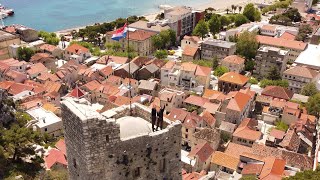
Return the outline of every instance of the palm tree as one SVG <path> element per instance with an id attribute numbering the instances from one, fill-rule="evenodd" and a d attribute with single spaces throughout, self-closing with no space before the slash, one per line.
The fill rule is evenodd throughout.
<path id="1" fill-rule="evenodd" d="M 238 7 L 239 13 L 241 13 L 242 7 L 243 6 L 240 6 Z"/>
<path id="2" fill-rule="evenodd" d="M 231 7 L 233 13 L 234 13 L 235 7 L 236 6 L 232 4 Z"/>
<path id="3" fill-rule="evenodd" d="M 229 13 L 230 9 L 228 7 L 225 11 L 227 12 L 227 15 Z"/>

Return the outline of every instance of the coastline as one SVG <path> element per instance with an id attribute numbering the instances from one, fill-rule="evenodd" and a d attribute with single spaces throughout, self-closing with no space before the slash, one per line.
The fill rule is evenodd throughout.
<path id="1" fill-rule="evenodd" d="M 207 8 L 212 7 L 217 11 L 214 11 L 218 14 L 223 14 L 225 13 L 225 9 L 229 8 L 230 10 L 232 5 L 241 6 L 243 11 L 245 5 L 251 3 L 255 4 L 256 3 L 271 3 L 275 1 L 273 0 L 227 0 L 229 1 L 221 0 L 215 0 L 215 1 L 208 3 L 206 3 L 198 4 L 191 7 L 195 9 L 196 10 L 204 10 Z M 55 32 L 58 36 L 67 34 L 73 31 L 74 30 L 78 31 L 78 30 L 86 27 L 86 26 L 90 26 L 95 24 L 89 24 L 85 26 L 80 26 L 77 27 L 60 30 Z M 140 15 L 146 17 L 147 20 L 151 21 L 155 20 L 156 16 L 164 10 L 159 9 L 155 12 L 142 15 Z M 107 21 L 103 22 L 99 22 L 101 23 L 105 23 L 110 22 L 112 21 Z M 238 9 L 235 11 L 238 12 Z"/>

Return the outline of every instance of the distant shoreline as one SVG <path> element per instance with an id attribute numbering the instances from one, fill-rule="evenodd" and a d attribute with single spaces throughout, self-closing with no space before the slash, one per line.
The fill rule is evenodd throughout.
<path id="1" fill-rule="evenodd" d="M 213 7 L 216 11 L 218 13 L 224 13 L 225 11 L 225 9 L 229 8 L 231 11 L 231 5 L 233 5 L 242 6 L 242 10 L 243 10 L 245 5 L 249 3 L 271 3 L 275 1 L 273 0 L 226 0 L 214 0 L 213 2 L 200 4 L 194 6 L 190 6 L 194 9 L 197 10 L 204 10 L 210 7 Z M 61 30 L 55 31 L 58 35 L 63 34 L 67 34 L 73 31 L 74 30 L 79 31 L 77 30 L 82 29 L 86 27 L 87 26 L 91 26 L 95 24 L 96 23 L 92 24 L 89 24 L 85 26 L 80 26 L 72 28 L 69 28 Z M 146 19 L 150 21 L 154 20 L 157 15 L 163 11 L 159 9 L 159 10 L 153 13 L 149 13 L 144 15 L 140 15 L 146 17 Z M 103 22 L 95 22 L 98 23 L 104 23 L 113 22 L 111 21 L 107 21 Z M 235 11 L 238 12 L 238 9 Z"/>

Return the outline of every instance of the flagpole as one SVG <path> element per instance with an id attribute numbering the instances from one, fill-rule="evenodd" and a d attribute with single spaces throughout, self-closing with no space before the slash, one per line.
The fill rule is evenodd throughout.
<path id="1" fill-rule="evenodd" d="M 128 18 L 126 19 L 127 29 L 127 55 L 129 62 L 129 68 L 128 66 L 129 72 L 129 110 L 130 116 L 132 115 L 131 98 L 132 98 L 131 95 L 131 77 L 132 79 L 131 72 L 131 59 L 129 53 L 129 27 Z"/>

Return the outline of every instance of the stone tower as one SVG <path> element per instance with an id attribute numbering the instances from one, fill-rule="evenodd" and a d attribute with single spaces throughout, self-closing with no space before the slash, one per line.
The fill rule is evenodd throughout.
<path id="1" fill-rule="evenodd" d="M 112 109 L 101 114 L 96 111 L 87 103 L 76 102 L 71 98 L 66 98 L 62 103 L 62 114 L 67 150 L 68 166 L 70 179 L 75 180 L 82 180 L 95 179 L 99 180 L 106 179 L 115 179 L 119 180 L 126 179 L 181 179 L 181 170 L 180 157 L 181 149 L 180 145 L 181 139 L 181 124 L 179 121 L 171 123 L 167 120 L 166 128 L 156 132 L 152 132 L 149 121 L 151 114 L 151 110 L 140 104 L 133 104 L 133 115 L 129 117 L 129 107 L 123 106 Z"/>

